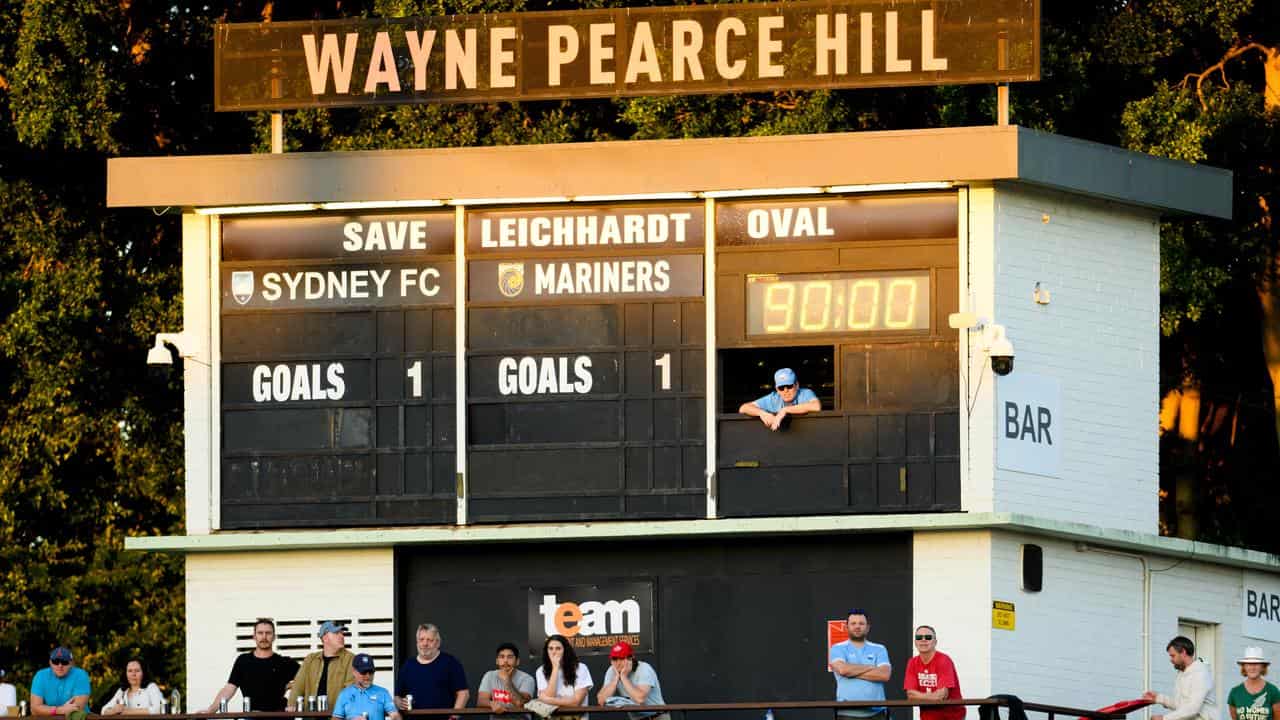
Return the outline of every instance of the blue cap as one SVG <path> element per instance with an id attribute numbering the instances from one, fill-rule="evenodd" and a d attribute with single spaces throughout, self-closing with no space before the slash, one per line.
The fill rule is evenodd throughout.
<path id="1" fill-rule="evenodd" d="M 74 659 L 71 652 L 66 646 L 60 646 L 51 651 L 49 657 L 50 661 L 59 660 L 70 662 Z"/>
<path id="2" fill-rule="evenodd" d="M 324 635 L 328 633 L 336 633 L 343 634 L 348 629 L 344 626 L 334 621 L 325 621 L 320 627 L 319 631 L 317 636 L 323 638 Z"/>
<path id="3" fill-rule="evenodd" d="M 354 670 L 362 673 L 366 673 L 374 671 L 375 667 L 374 661 L 371 656 L 365 653 L 360 653 L 355 656 L 353 660 L 352 666 Z"/>
<path id="4" fill-rule="evenodd" d="M 783 368 L 775 372 L 774 377 L 774 383 L 776 387 L 795 384 L 797 380 L 795 372 L 789 368 Z"/>

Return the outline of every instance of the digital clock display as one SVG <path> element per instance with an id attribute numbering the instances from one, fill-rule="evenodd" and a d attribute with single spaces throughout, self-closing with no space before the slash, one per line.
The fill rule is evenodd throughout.
<path id="1" fill-rule="evenodd" d="M 930 327 L 929 272 L 901 274 L 838 272 L 832 273 L 747 275 L 746 312 L 747 336 L 918 330 Z"/>

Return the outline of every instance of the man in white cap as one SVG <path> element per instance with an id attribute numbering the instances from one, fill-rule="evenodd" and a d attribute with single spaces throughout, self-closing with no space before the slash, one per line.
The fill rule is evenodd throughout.
<path id="1" fill-rule="evenodd" d="M 1280 716 L 1280 689 L 1264 679 L 1269 666 L 1269 660 L 1265 655 L 1261 647 L 1251 646 L 1245 648 L 1244 655 L 1237 661 L 1245 681 L 1231 690 L 1228 696 L 1228 706 L 1232 720 L 1277 720 Z"/>
<path id="2" fill-rule="evenodd" d="M 799 387 L 796 373 L 791 368 L 783 368 L 774 373 L 775 391 L 752 402 L 742 403 L 738 412 L 751 416 L 757 417 L 772 431 L 778 430 L 786 416 L 821 411 L 820 401 L 812 390 Z"/>
<path id="3" fill-rule="evenodd" d="M 1183 636 L 1177 636 L 1170 641 L 1166 648 L 1171 663 L 1178 672 L 1175 682 L 1175 689 L 1173 697 L 1147 690 L 1143 695 L 1144 699 L 1162 705 L 1172 711 L 1164 715 L 1152 715 L 1150 720 L 1219 720 L 1214 696 L 1212 674 L 1206 665 L 1196 657 L 1194 642 Z"/>

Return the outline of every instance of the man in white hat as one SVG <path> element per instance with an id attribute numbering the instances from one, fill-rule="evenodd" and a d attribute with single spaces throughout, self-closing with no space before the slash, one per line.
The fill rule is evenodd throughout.
<path id="1" fill-rule="evenodd" d="M 1245 681 L 1230 691 L 1228 698 L 1228 705 L 1232 720 L 1277 720 L 1280 716 L 1280 689 L 1264 679 L 1270 664 L 1261 647 L 1251 646 L 1245 648 L 1244 655 L 1237 661 Z"/>
<path id="2" fill-rule="evenodd" d="M 1214 698 L 1212 674 L 1207 666 L 1196 657 L 1194 642 L 1183 636 L 1177 636 L 1170 641 L 1166 648 L 1171 663 L 1178 672 L 1175 682 L 1175 689 L 1173 697 L 1148 690 L 1142 695 L 1144 699 L 1161 705 L 1172 710 L 1164 715 L 1152 715 L 1150 720 L 1218 720 L 1219 716 Z"/>

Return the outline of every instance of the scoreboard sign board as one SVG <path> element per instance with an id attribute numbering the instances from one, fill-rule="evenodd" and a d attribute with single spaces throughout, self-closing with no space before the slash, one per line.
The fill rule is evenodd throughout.
<path id="1" fill-rule="evenodd" d="M 953 471 L 949 449 L 958 430 L 956 335 L 941 320 L 957 301 L 956 193 L 895 195 L 495 207 L 374 213 L 228 217 L 221 222 L 218 246 L 220 449 L 220 528 L 452 524 L 464 507 L 467 522 L 705 517 L 712 471 L 720 475 L 721 514 L 784 514 L 794 511 L 860 512 L 951 507 Z M 767 391 L 774 365 L 795 367 L 823 400 L 823 410 L 776 434 L 734 410 Z M 708 271 L 715 263 L 715 326 L 708 327 Z M 707 458 L 707 431 L 718 433 L 721 457 Z M 708 356 L 709 332 L 721 350 Z"/>
<path id="2" fill-rule="evenodd" d="M 358 216 L 232 218 L 222 222 L 221 255 L 222 523 L 226 527 L 452 521 L 455 515 L 453 379 L 454 217 L 448 212 Z"/>
<path id="3" fill-rule="evenodd" d="M 691 203 L 673 206 L 593 207 L 551 207 L 468 212 L 467 222 L 468 286 L 467 343 L 468 350 L 469 518 L 480 521 L 586 518 L 603 516 L 700 516 L 705 509 L 703 231 L 703 205 Z"/>

